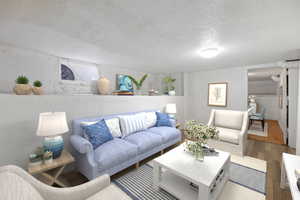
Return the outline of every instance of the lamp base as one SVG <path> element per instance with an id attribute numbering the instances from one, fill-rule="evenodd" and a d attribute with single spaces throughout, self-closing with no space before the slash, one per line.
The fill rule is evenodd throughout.
<path id="1" fill-rule="evenodd" d="M 45 151 L 49 151 L 53 153 L 53 159 L 59 158 L 63 150 L 64 146 L 64 142 L 62 136 L 56 136 L 54 137 L 45 137 L 43 144 L 44 150 Z"/>

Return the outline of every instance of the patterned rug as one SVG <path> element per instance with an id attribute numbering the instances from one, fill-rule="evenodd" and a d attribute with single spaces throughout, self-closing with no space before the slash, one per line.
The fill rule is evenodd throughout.
<path id="1" fill-rule="evenodd" d="M 162 189 L 157 191 L 153 189 L 152 184 L 152 177 L 153 169 L 150 164 L 147 163 L 139 168 L 132 171 L 118 178 L 113 181 L 116 185 L 130 196 L 134 200 L 176 200 L 176 198 L 167 192 Z M 244 188 L 242 195 L 248 195 L 246 191 L 249 191 L 249 195 L 253 195 L 253 193 L 258 193 L 254 195 L 260 195 L 261 199 L 264 199 L 265 192 L 266 178 L 266 173 L 247 167 L 231 162 L 230 175 L 230 179 L 229 183 L 238 187 Z"/>
<path id="2" fill-rule="evenodd" d="M 263 130 L 262 125 L 260 122 L 256 121 L 254 121 L 252 125 L 250 127 L 248 131 L 248 134 L 256 135 L 266 137 L 268 136 L 268 124 L 269 123 L 265 122 L 265 125 Z"/>

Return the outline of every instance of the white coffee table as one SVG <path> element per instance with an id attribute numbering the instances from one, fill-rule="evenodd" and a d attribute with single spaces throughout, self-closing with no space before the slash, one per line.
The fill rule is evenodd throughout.
<path id="1" fill-rule="evenodd" d="M 160 187 L 176 197 L 183 200 L 213 200 L 217 199 L 225 184 L 228 180 L 229 176 L 230 154 L 226 152 L 219 151 L 219 156 L 206 156 L 203 162 L 198 161 L 189 153 L 184 151 L 184 143 L 174 149 L 159 157 L 153 160 L 154 169 L 153 174 L 154 187 L 157 189 Z M 195 185 L 199 188 L 198 189 L 194 187 Z M 191 185 L 192 182 L 194 186 Z"/>

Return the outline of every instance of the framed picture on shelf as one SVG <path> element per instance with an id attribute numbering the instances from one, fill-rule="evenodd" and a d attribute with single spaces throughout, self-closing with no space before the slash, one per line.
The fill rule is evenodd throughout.
<path id="1" fill-rule="evenodd" d="M 117 74 L 116 81 L 117 81 L 116 86 L 117 86 L 117 90 L 123 92 L 133 92 L 134 88 L 133 90 L 133 85 L 132 81 L 127 75 Z"/>
<path id="2" fill-rule="evenodd" d="M 227 97 L 228 83 L 224 82 L 220 82 L 222 83 L 209 83 L 208 86 L 208 106 L 213 106 L 226 107 L 227 105 Z"/>

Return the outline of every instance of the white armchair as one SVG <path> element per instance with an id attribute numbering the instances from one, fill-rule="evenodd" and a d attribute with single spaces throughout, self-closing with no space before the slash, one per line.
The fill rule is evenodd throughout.
<path id="1" fill-rule="evenodd" d="M 247 139 L 248 117 L 248 112 L 237 111 L 227 110 L 217 110 L 213 109 L 211 112 L 210 118 L 207 126 L 212 126 L 216 127 L 219 131 L 219 140 L 209 140 L 208 145 L 214 148 L 229 152 L 237 155 L 244 156 L 246 151 Z"/>
<path id="2" fill-rule="evenodd" d="M 116 199 L 121 200 L 131 200 L 128 196 L 116 186 L 110 183 L 110 178 L 108 175 L 104 175 L 86 183 L 78 186 L 67 188 L 57 188 L 49 186 L 39 181 L 22 169 L 16 166 L 5 166 L 0 168 L 0 199 L 11 200 L 66 200 L 70 199 L 75 200 L 98 200 L 103 199 L 107 200 L 111 199 L 112 200 Z"/>

